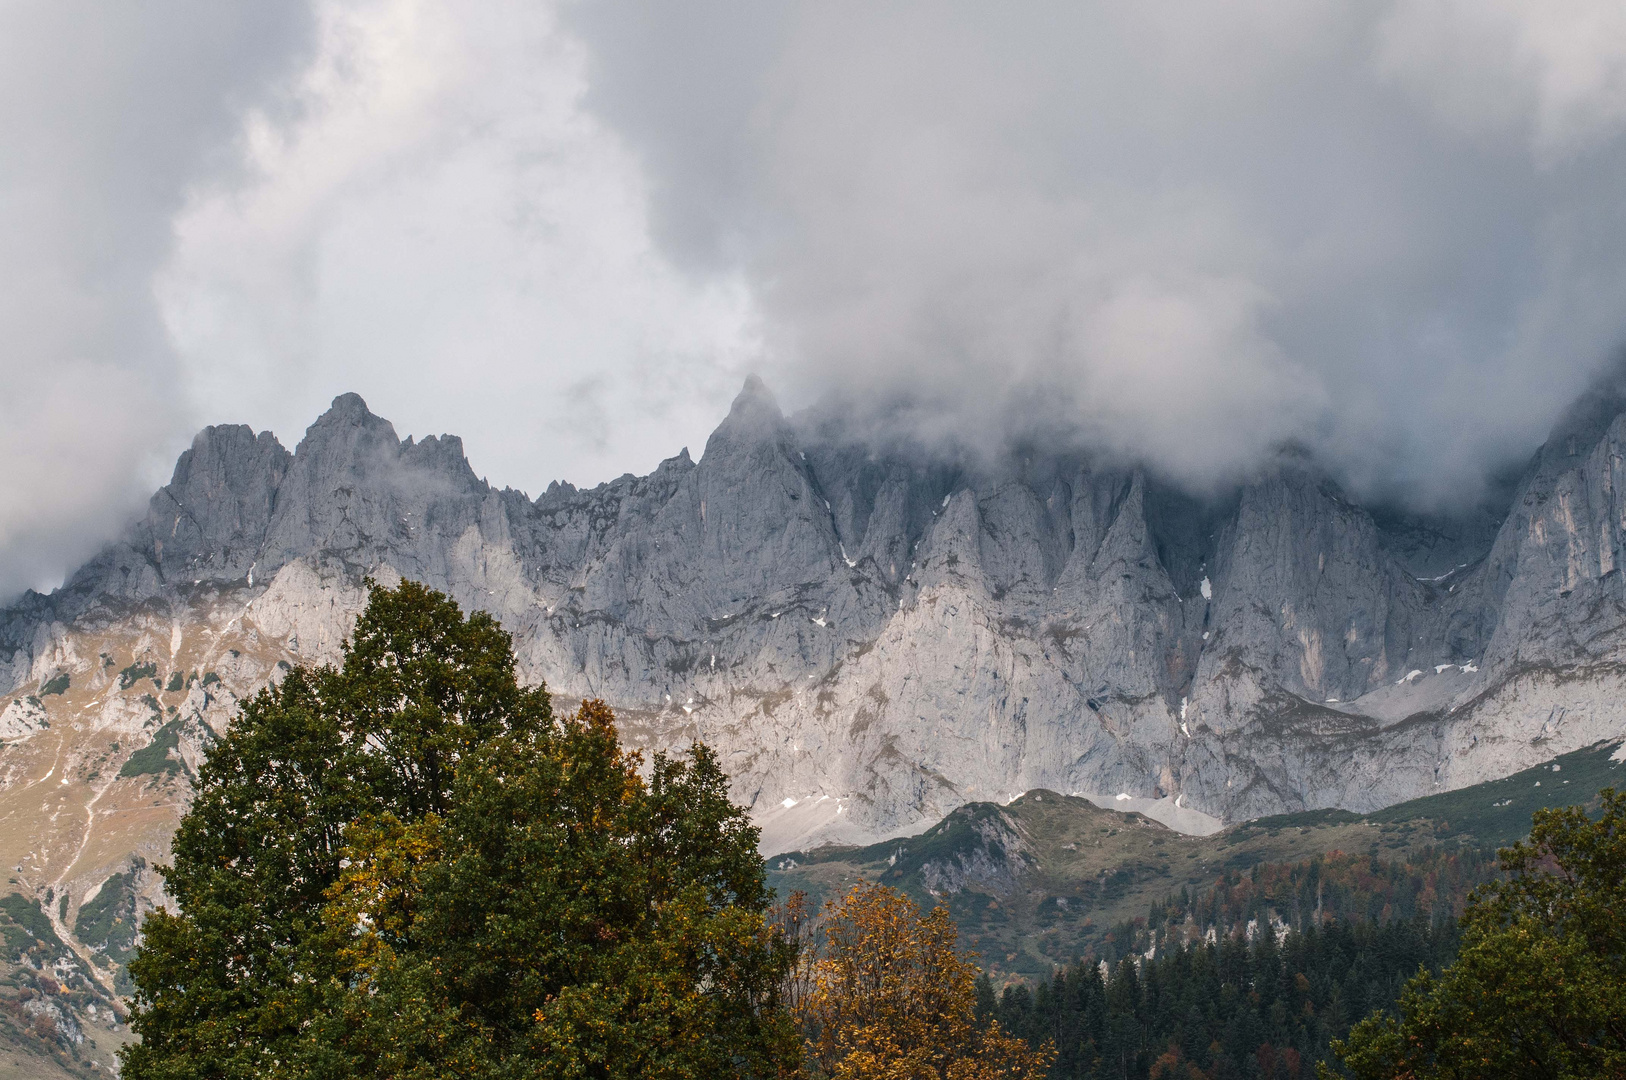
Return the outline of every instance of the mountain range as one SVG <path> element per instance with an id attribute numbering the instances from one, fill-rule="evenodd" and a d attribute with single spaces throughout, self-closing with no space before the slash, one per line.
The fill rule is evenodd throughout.
<path id="1" fill-rule="evenodd" d="M 120 1030 L 111 1001 L 142 911 L 163 896 L 156 874 L 205 748 L 229 726 L 238 702 L 294 664 L 331 662 L 365 599 L 365 580 L 418 579 L 498 618 L 512 634 L 524 677 L 545 681 L 560 703 L 597 696 L 615 707 L 626 744 L 652 752 L 702 738 L 717 749 L 770 854 L 915 835 L 965 804 L 1001 805 L 1040 788 L 1200 835 L 1266 815 L 1333 809 L 1363 812 L 1484 782 L 1626 735 L 1626 494 L 1626 390 L 1607 383 L 1577 402 L 1530 461 L 1469 512 L 1427 515 L 1353 501 L 1309 455 L 1287 449 L 1230 489 L 1197 497 L 1128 462 L 1079 451 L 1015 450 L 994 460 L 853 436 L 832 412 L 784 416 L 766 386 L 750 378 L 696 461 L 685 450 L 642 477 L 628 475 L 586 491 L 557 482 L 537 497 L 491 487 L 473 471 L 456 436 L 403 440 L 355 394 L 339 396 L 290 453 L 271 433 L 228 424 L 201 430 L 143 516 L 50 595 L 28 593 L 0 611 L 0 848 L 11 882 L 95 977 L 100 1022 Z"/>
<path id="2" fill-rule="evenodd" d="M 290 454 L 270 433 L 223 425 L 201 431 L 141 520 L 49 596 L 29 594 L 0 614 L 0 680 L 22 699 L 61 675 L 82 682 L 97 662 L 73 645 L 88 632 L 133 620 L 179 633 L 235 619 L 280 661 L 330 660 L 360 601 L 363 576 L 417 578 L 497 617 L 512 633 L 525 671 L 566 699 L 601 696 L 616 707 L 631 743 L 665 747 L 699 736 L 719 747 L 743 800 L 780 842 L 876 838 L 938 819 L 958 805 L 1039 788 L 1160 802 L 1222 822 L 1322 806 L 1364 810 L 1494 777 L 1620 732 L 1625 524 L 1622 396 L 1602 389 L 1577 404 L 1492 511 L 1434 520 L 1357 506 L 1303 455 L 1284 454 L 1235 490 L 1201 501 L 1135 468 L 1072 455 L 1026 455 L 984 468 L 877 450 L 816 424 L 785 419 L 761 381 L 751 378 L 695 463 L 685 450 L 643 477 L 626 476 L 588 491 L 556 483 L 536 499 L 479 480 L 454 436 L 403 441 L 353 393 L 339 397 Z M 27 728 L 27 705 L 12 705 L 5 730 Z M 152 647 L 127 661 L 172 659 Z"/>

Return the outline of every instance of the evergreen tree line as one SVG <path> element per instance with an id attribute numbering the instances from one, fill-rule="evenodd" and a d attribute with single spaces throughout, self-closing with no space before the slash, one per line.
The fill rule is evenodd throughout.
<path id="1" fill-rule="evenodd" d="M 1386 922 L 1340 920 L 1286 932 L 1227 937 L 1157 950 L 1153 957 L 1125 957 L 1113 965 L 1090 957 L 1060 970 L 1031 991 L 1024 985 L 1008 986 L 1001 995 L 984 975 L 977 985 L 978 1016 L 1039 1047 L 1052 1042 L 1057 1053 L 1049 1075 L 1060 1080 L 1118 1080 L 1210 1078 L 1293 1080 L 1314 1076 L 1314 1063 L 1332 1060 L 1331 1044 L 1371 1011 L 1392 1008 L 1406 983 L 1422 966 L 1436 972 L 1451 961 L 1459 942 L 1456 921 L 1448 916 Z"/>
<path id="2" fill-rule="evenodd" d="M 1148 915 L 1119 923 L 1106 932 L 1089 953 L 1090 959 L 1115 964 L 1120 960 L 1205 939 L 1211 944 L 1224 937 L 1241 936 L 1248 940 L 1267 931 L 1277 935 L 1335 922 L 1386 924 L 1397 921 L 1442 925 L 1460 917 L 1473 890 L 1497 878 L 1499 870 L 1495 855 L 1480 848 L 1430 848 L 1408 859 L 1385 860 L 1375 855 L 1355 855 L 1334 851 L 1294 863 L 1261 863 L 1244 870 L 1228 869 L 1215 884 L 1203 890 L 1185 887 L 1149 907 Z"/>

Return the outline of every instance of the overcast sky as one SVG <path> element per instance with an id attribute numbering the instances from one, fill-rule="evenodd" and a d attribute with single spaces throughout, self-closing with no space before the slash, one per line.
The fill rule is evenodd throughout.
<path id="1" fill-rule="evenodd" d="M 404 434 L 461 433 L 477 473 L 535 494 L 555 477 L 590 484 L 702 444 L 746 373 L 758 370 L 791 408 L 838 394 L 860 420 L 904 414 L 915 431 L 991 447 L 1028 428 L 1125 451 L 1197 486 L 1230 480 L 1286 439 L 1309 445 L 1354 489 L 1433 503 L 1471 497 L 1487 468 L 1533 449 L 1550 422 L 1626 341 L 1626 7 L 1617 0 L 1234 0 L 1222 3 L 892 4 L 413 2 L 51 4 L 0 1 L 0 368 L 10 407 L 0 433 L 0 592 L 55 581 L 138 508 L 200 425 L 226 421 L 272 429 L 290 447 L 335 394 L 354 389 Z"/>

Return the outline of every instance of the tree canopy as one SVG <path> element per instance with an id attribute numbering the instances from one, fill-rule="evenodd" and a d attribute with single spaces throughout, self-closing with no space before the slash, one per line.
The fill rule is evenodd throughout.
<path id="1" fill-rule="evenodd" d="M 123 1053 L 129 1080 L 271 1077 L 762 1077 L 796 1068 L 797 1037 L 777 997 L 792 952 L 765 919 L 770 901 L 752 825 L 727 798 L 726 778 L 704 745 L 675 758 L 656 754 L 645 777 L 640 757 L 620 748 L 609 708 L 586 701 L 572 717 L 554 717 L 546 689 L 520 685 L 508 635 L 484 612 L 466 617 L 442 595 L 406 581 L 397 589 L 375 588 L 337 667 L 296 668 L 245 704 L 232 731 L 210 750 L 163 876 L 177 909 L 148 916 L 142 949 L 129 967 L 138 989 L 132 1025 L 142 1038 Z"/>
<path id="2" fill-rule="evenodd" d="M 800 977 L 790 1004 L 803 1032 L 811 1074 L 841 1080 L 1037 1080 L 1045 1075 L 1054 1053 L 1047 1046 L 1036 1051 L 1001 1030 L 997 1021 L 985 1028 L 976 1020 L 976 968 L 957 950 L 957 930 L 945 907 L 938 907 L 925 916 L 911 899 L 885 886 L 863 881 L 828 909 L 820 941 L 800 955 Z"/>
<path id="3" fill-rule="evenodd" d="M 1462 941 L 1456 960 L 1437 977 L 1421 972 L 1402 993 L 1399 1019 L 1381 1014 L 1362 1021 L 1338 1049 L 1351 1073 L 1362 1080 L 1398 1077 L 1432 1080 L 1503 1077 L 1538 1078 L 1626 1077 L 1626 794 L 1605 788 L 1596 821 L 1579 807 L 1536 811 L 1530 838 L 1499 853 L 1507 878 L 1482 887 L 1470 901 L 1462 919 Z"/>

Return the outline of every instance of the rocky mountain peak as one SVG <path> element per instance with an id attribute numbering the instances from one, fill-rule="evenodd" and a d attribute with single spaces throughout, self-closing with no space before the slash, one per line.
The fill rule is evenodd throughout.
<path id="1" fill-rule="evenodd" d="M 730 449 L 748 447 L 766 443 L 777 443 L 789 447 L 794 443 L 794 435 L 774 396 L 758 376 L 753 374 L 748 376 L 741 390 L 732 403 L 728 415 L 709 438 L 703 460 L 717 453 L 727 453 Z"/>
<path id="2" fill-rule="evenodd" d="M 398 452 L 400 443 L 391 422 L 373 414 L 359 394 L 347 393 L 335 398 L 330 407 L 308 428 L 295 450 L 296 467 L 310 468 L 313 463 L 319 463 L 321 467 L 349 467 L 348 459 L 366 458 L 366 451 L 382 448 Z M 357 464 L 366 464 L 365 460 L 357 460 Z"/>
<path id="3" fill-rule="evenodd" d="M 378 419 L 370 410 L 362 397 L 354 392 L 346 392 L 335 397 L 330 404 L 330 408 L 318 418 L 315 425 L 363 424 L 370 420 Z"/>
<path id="4" fill-rule="evenodd" d="M 730 409 L 730 417 L 734 417 L 744 412 L 752 410 L 765 410 L 777 418 L 782 415 L 776 399 L 763 380 L 756 373 L 750 373 L 746 378 Z"/>
<path id="5" fill-rule="evenodd" d="M 703 738 L 717 747 L 742 803 L 785 818 L 772 835 L 869 840 L 939 818 L 957 806 L 1042 786 L 1228 819 L 1332 805 L 1361 810 L 1506 773 L 1551 753 L 1626 731 L 1617 702 L 1626 694 L 1626 397 L 1602 392 L 1581 403 L 1504 497 L 1468 522 L 1371 511 L 1300 455 L 1283 457 L 1228 493 L 1194 497 L 1120 461 L 1035 450 L 1014 468 L 986 469 L 874 444 L 784 414 L 760 378 L 748 378 L 697 464 L 686 453 L 591 489 L 555 484 L 535 500 L 481 482 L 454 435 L 403 440 L 355 394 L 340 395 L 290 454 L 272 436 L 229 424 L 202 431 L 143 520 L 73 577 L 68 590 L 0 612 L 0 667 L 15 692 L 68 662 L 59 639 L 92 616 L 109 625 L 135 609 L 238 622 L 296 662 L 341 639 L 361 597 L 360 578 L 388 567 L 501 619 L 529 675 L 569 698 L 602 697 L 618 708 L 630 744 L 655 749 Z"/>
<path id="6" fill-rule="evenodd" d="M 278 492 L 293 457 L 268 430 L 257 435 L 246 425 L 221 425 L 203 429 L 177 461 L 171 483 L 154 495 L 149 506 L 144 544 L 164 579 L 177 580 L 225 577 L 231 579 L 246 574 L 274 514 Z"/>

